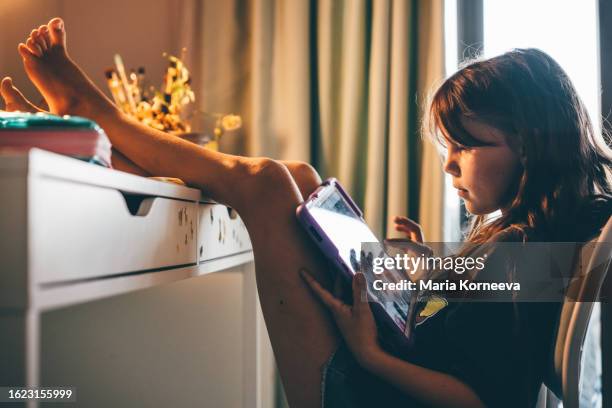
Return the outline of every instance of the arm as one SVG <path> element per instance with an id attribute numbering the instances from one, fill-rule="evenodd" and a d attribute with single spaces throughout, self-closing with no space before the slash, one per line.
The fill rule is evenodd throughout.
<path id="1" fill-rule="evenodd" d="M 404 392 L 429 405 L 436 407 L 484 407 L 484 405 L 473 390 L 468 386 L 454 377 L 443 373 L 416 365 L 393 356 L 378 348 L 360 357 L 358 361 L 361 366 L 395 386 Z"/>
<path id="2" fill-rule="evenodd" d="M 369 304 L 366 299 L 361 299 L 361 294 L 366 293 L 366 283 L 363 273 L 356 274 L 353 280 L 353 305 L 347 305 L 324 288 L 312 277 L 303 272 L 302 276 L 316 295 L 330 310 L 347 345 L 360 365 L 374 374 L 395 386 L 407 394 L 427 404 L 439 407 L 485 407 L 472 389 L 452 376 L 416 365 L 394 357 L 385 352 L 378 344 L 376 326 Z"/>

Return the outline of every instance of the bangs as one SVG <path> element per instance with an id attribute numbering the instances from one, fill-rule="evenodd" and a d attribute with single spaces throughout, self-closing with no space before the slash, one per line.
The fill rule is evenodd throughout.
<path id="1" fill-rule="evenodd" d="M 447 80 L 438 90 L 435 94 L 430 105 L 429 120 L 430 126 L 429 133 L 434 141 L 446 150 L 448 141 L 462 147 L 473 147 L 486 146 L 487 144 L 473 137 L 465 128 L 461 120 L 463 118 L 474 118 L 478 116 L 482 120 L 482 116 L 477 114 L 465 104 L 465 100 L 470 99 L 460 90 L 464 87 L 454 85 L 457 80 L 456 75 Z"/>

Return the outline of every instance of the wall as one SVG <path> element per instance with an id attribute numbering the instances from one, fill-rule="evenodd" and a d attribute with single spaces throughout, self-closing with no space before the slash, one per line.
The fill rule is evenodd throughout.
<path id="1" fill-rule="evenodd" d="M 188 48 L 186 63 L 191 69 L 199 107 L 211 112 L 231 112 L 242 114 L 236 101 L 246 89 L 246 78 L 233 71 L 250 56 L 241 52 L 241 41 L 226 32 L 228 25 L 241 26 L 246 19 L 248 10 L 240 0 L 220 1 L 211 0 L 0 0 L 0 25 L 2 32 L 0 39 L 0 77 L 11 76 L 27 98 L 37 103 L 42 99 L 25 74 L 16 45 L 25 41 L 31 30 L 57 16 L 65 20 L 68 37 L 69 54 L 101 89 L 108 94 L 103 71 L 113 66 L 113 57 L 116 52 L 121 55 L 127 68 L 146 67 L 148 79 L 158 88 L 168 62 L 161 56 L 164 51 L 177 54 L 184 45 Z M 268 343 L 258 358 L 259 369 L 264 372 L 262 406 L 272 406 L 274 388 L 271 350 Z M 242 288 L 219 282 L 221 278 L 230 279 L 231 275 L 206 277 L 209 282 L 204 289 L 225 296 L 242 296 Z M 225 142 L 226 150 L 242 151 L 243 134 L 239 133 Z M 225 386 L 218 390 L 217 398 L 232 398 L 240 396 L 223 392 L 232 384 L 220 380 Z M 119 340 L 126 348 L 137 339 L 129 333 Z M 212 379 L 212 365 L 199 372 L 202 380 Z M 60 311 L 50 315 L 49 320 L 71 315 L 71 311 Z M 227 342 L 226 347 L 240 348 L 241 338 L 234 337 L 233 342 Z M 217 323 L 228 316 L 223 315 L 210 318 Z M 51 347 L 58 344 L 45 341 L 45 347 Z M 113 298 L 108 302 L 123 302 L 121 298 Z M 233 375 L 236 381 L 236 373 L 226 371 L 224 375 Z M 238 53 L 243 61 L 234 60 Z M 193 309 L 194 317 L 199 310 Z M 186 290 L 191 290 L 187 286 L 181 285 Z"/>
<path id="2" fill-rule="evenodd" d="M 97 84 L 106 92 L 104 70 L 113 66 L 113 57 L 116 52 L 122 55 L 127 68 L 146 67 L 147 75 L 155 86 L 159 86 L 164 71 L 167 65 L 161 54 L 165 51 L 175 53 L 180 50 L 177 26 L 179 11 L 188 2 L 165 0 L 107 0 L 103 1 L 83 0 L 0 0 L 0 26 L 2 30 L 0 41 L 0 75 L 13 77 L 15 83 L 27 97 L 37 101 L 41 98 L 23 71 L 20 58 L 16 49 L 18 42 L 24 42 L 31 30 L 58 15 L 65 19 L 68 36 L 68 48 L 71 56 Z"/>

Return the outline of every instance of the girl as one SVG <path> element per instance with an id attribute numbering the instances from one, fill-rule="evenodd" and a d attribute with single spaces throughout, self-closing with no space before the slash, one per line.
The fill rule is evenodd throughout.
<path id="1" fill-rule="evenodd" d="M 505 406 L 533 406 L 546 371 L 546 358 L 551 349 L 558 307 L 521 304 L 517 315 L 515 304 L 443 303 L 416 327 L 414 348 L 409 355 L 395 355 L 379 335 L 368 304 L 359 300 L 366 283 L 360 273 L 353 280 L 353 304 L 348 306 L 330 292 L 331 283 L 323 258 L 296 222 L 294 209 L 320 184 L 320 178 L 308 164 L 234 156 L 206 150 L 159 131 L 145 127 L 122 114 L 67 56 L 63 21 L 57 18 L 32 31 L 26 43 L 18 46 L 27 74 L 43 95 L 53 113 L 79 115 L 93 119 L 107 132 L 115 148 L 145 172 L 179 177 L 214 199 L 237 209 L 247 226 L 254 248 L 259 297 L 287 396 L 292 407 L 431 406 L 458 407 Z M 474 219 L 467 241 L 473 243 L 508 241 L 583 241 L 595 235 L 610 215 L 610 151 L 594 132 L 583 105 L 565 73 L 548 55 L 536 50 L 516 50 L 498 57 L 470 64 L 445 81 L 434 95 L 429 112 L 432 136 L 446 151 L 444 170 L 452 176 L 454 184 Z M 12 85 L 9 79 L 3 81 L 1 90 L 8 107 L 35 110 Z M 419 226 L 404 218 L 397 219 L 398 228 L 418 238 Z M 502 214 L 495 218 L 488 217 L 497 210 Z"/>

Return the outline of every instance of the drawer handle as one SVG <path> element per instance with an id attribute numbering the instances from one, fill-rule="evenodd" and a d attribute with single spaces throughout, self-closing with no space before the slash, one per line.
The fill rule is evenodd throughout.
<path id="1" fill-rule="evenodd" d="M 152 207 L 154 201 L 156 197 L 138 194 L 128 193 L 120 191 L 120 192 L 123 197 L 129 212 L 133 216 L 144 217 L 148 215 Z"/>
<path id="2" fill-rule="evenodd" d="M 233 220 L 237 218 L 238 216 L 237 212 L 232 208 L 228 206 L 227 209 L 228 215 L 231 220 Z"/>

